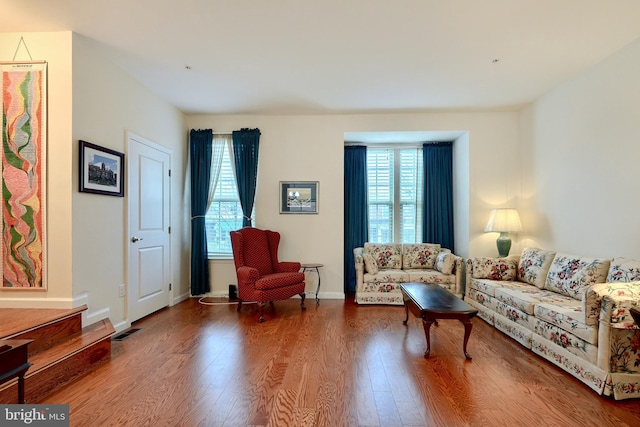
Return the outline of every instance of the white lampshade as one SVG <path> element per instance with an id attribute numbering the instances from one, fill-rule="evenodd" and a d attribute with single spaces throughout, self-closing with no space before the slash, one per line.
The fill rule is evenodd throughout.
<path id="1" fill-rule="evenodd" d="M 515 232 L 522 231 L 522 227 L 518 212 L 516 209 L 510 208 L 501 208 L 499 209 L 493 209 L 488 222 L 485 228 L 484 232 Z"/>

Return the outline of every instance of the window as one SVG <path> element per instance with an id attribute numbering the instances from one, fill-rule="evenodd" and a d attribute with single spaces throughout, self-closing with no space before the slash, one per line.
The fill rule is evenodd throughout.
<path id="1" fill-rule="evenodd" d="M 232 166 L 230 148 L 230 144 L 224 144 L 220 173 L 214 193 L 213 200 L 207 212 L 205 219 L 208 252 L 209 258 L 215 257 L 219 258 L 232 256 L 232 251 L 229 231 L 236 230 L 242 228 L 242 222 L 243 216 Z"/>
<path id="2" fill-rule="evenodd" d="M 422 149 L 414 147 L 410 148 L 374 148 L 368 147 L 367 152 L 368 197 L 369 217 L 369 237 L 368 241 L 376 243 L 396 242 L 401 243 L 414 243 L 422 241 L 422 209 L 423 175 Z"/>

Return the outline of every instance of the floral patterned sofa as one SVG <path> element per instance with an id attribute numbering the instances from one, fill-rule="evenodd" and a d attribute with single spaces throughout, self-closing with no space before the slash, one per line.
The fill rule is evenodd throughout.
<path id="1" fill-rule="evenodd" d="M 602 259 L 584 257 L 527 247 L 520 255 L 503 258 L 475 258 L 466 260 L 466 302 L 478 309 L 478 316 L 529 349 L 572 375 L 600 394 L 613 396 L 616 400 L 640 397 L 640 330 L 629 313 L 630 307 L 640 307 L 640 262 L 624 258 Z"/>
<path id="2" fill-rule="evenodd" d="M 436 283 L 461 297 L 464 274 L 464 259 L 453 254 L 450 250 L 431 243 L 409 244 L 390 243 L 386 244 L 365 243 L 363 247 L 354 248 L 354 257 L 356 273 L 356 295 L 355 299 L 358 304 L 380 304 L 403 305 L 403 298 L 398 285 L 408 282 Z"/>

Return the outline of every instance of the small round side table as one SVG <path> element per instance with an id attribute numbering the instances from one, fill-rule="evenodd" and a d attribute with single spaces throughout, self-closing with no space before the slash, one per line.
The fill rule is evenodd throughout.
<path id="1" fill-rule="evenodd" d="M 324 266 L 322 265 L 324 264 L 314 263 L 302 263 L 301 265 L 302 271 L 304 274 L 307 270 L 311 271 L 315 271 L 318 279 L 317 284 L 315 295 L 316 304 L 319 304 L 319 300 L 318 295 L 320 287 L 320 277 L 319 268 Z"/>

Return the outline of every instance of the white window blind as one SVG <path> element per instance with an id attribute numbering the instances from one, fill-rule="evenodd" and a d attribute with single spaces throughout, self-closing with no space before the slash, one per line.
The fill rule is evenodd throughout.
<path id="1" fill-rule="evenodd" d="M 230 257 L 232 253 L 229 231 L 236 230 L 242 228 L 242 210 L 239 199 L 238 192 L 231 161 L 231 154 L 225 145 L 222 161 L 220 173 L 214 194 L 213 200 L 206 215 L 205 222 L 209 257 Z"/>
<path id="2" fill-rule="evenodd" d="M 422 236 L 422 197 L 423 179 L 422 152 L 421 148 L 367 148 L 367 156 L 369 227 L 369 242 L 386 243 L 390 242 L 407 243 L 421 242 Z"/>
<path id="3" fill-rule="evenodd" d="M 367 156 L 368 203 L 369 213 L 369 241 L 376 243 L 393 241 L 393 189 L 394 167 L 393 154 L 393 150 L 367 149 Z"/>

